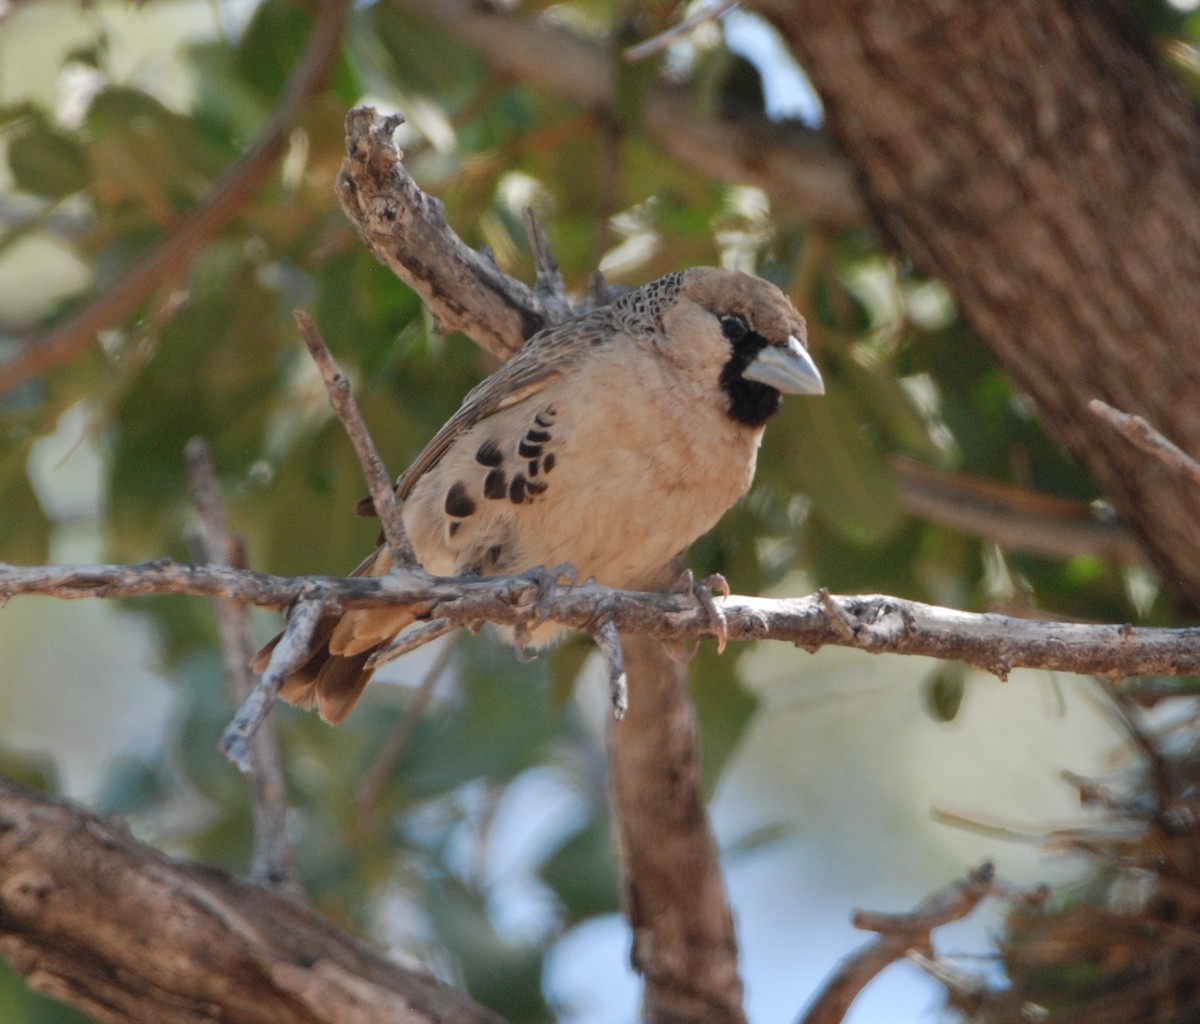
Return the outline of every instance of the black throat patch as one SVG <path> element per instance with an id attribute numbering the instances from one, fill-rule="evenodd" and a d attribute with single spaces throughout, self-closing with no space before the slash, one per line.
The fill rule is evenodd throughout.
<path id="1" fill-rule="evenodd" d="M 781 393 L 767 384 L 744 379 L 743 372 L 760 352 L 769 344 L 762 336 L 751 330 L 733 342 L 733 353 L 722 369 L 719 382 L 729 401 L 728 415 L 736 422 L 752 428 L 760 428 L 779 410 L 781 403 Z"/>

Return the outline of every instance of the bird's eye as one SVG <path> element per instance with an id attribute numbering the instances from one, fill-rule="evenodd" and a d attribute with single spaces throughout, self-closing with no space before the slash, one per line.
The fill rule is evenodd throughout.
<path id="1" fill-rule="evenodd" d="M 730 341 L 737 342 L 743 339 L 749 332 L 749 326 L 745 318 L 738 314 L 730 314 L 721 318 L 721 325 L 723 333 Z"/>

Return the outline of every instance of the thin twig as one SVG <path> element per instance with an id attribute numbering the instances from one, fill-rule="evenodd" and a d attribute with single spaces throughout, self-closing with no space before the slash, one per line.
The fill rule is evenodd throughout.
<path id="1" fill-rule="evenodd" d="M 345 11 L 350 7 L 349 0 L 331 0 L 317 5 L 309 46 L 264 129 L 252 147 L 220 177 L 202 204 L 182 215 L 159 245 L 146 255 L 117 283 L 109 288 L 66 323 L 41 339 L 32 341 L 20 353 L 0 366 L 0 396 L 21 383 L 81 357 L 94 346 L 97 333 L 127 318 L 165 282 L 183 273 L 201 248 L 226 227 L 252 197 L 255 189 L 269 174 L 287 145 L 297 119 L 309 109 L 311 99 L 324 89 L 338 55 Z"/>
<path id="2" fill-rule="evenodd" d="M 629 62 L 637 62 L 664 50 L 673 42 L 692 32 L 703 24 L 718 19 L 738 4 L 739 0 L 716 0 L 697 9 L 693 14 L 662 32 L 651 38 L 628 48 L 623 53 L 624 59 Z"/>
<path id="3" fill-rule="evenodd" d="M 253 769 L 250 751 L 250 742 L 269 713 L 283 681 L 307 658 L 315 628 L 325 609 L 324 603 L 307 597 L 299 601 L 290 613 L 285 630 L 258 682 L 244 700 L 221 738 L 219 746 L 223 754 L 245 775 L 251 775 Z"/>
<path id="4" fill-rule="evenodd" d="M 619 633 L 616 626 L 611 618 L 605 618 L 593 634 L 597 644 L 603 656 L 608 673 L 611 699 L 615 719 L 621 720 L 628 709 L 628 682 Z"/>
<path id="5" fill-rule="evenodd" d="M 854 914 L 854 926 L 879 933 L 879 937 L 843 960 L 818 993 L 800 1019 L 798 1024 L 840 1024 L 858 994 L 889 965 L 903 958 L 912 950 L 931 951 L 931 934 L 936 927 L 967 917 L 985 897 L 995 892 L 994 867 L 986 862 L 970 874 L 931 893 L 909 914 L 883 914 L 859 911 Z"/>
<path id="6" fill-rule="evenodd" d="M 295 310 L 294 316 L 302 336 L 322 377 L 333 409 L 341 421 L 354 448 L 370 491 L 375 511 L 381 522 L 383 533 L 391 553 L 393 568 L 414 569 L 418 564 L 403 523 L 400 503 L 396 496 L 394 487 L 352 393 L 349 381 L 340 369 L 312 318 L 302 310 Z"/>
<path id="7" fill-rule="evenodd" d="M 250 745 L 250 770 L 247 774 L 254 831 L 254 850 L 251 871 L 252 879 L 285 889 L 299 896 L 303 892 L 287 831 L 286 785 L 277 733 L 268 718 L 256 732 Z M 193 501 L 199 517 L 202 561 L 241 569 L 243 560 L 240 546 L 227 527 L 217 476 L 208 444 L 203 438 L 192 438 L 185 449 Z M 241 705 L 255 688 L 249 665 L 257 646 L 246 604 L 233 601 L 213 599 L 224 660 L 225 674 L 234 704 Z"/>
<path id="8" fill-rule="evenodd" d="M 1152 455 L 1173 471 L 1183 476 L 1196 486 L 1200 486 L 1200 462 L 1172 442 L 1142 417 L 1125 413 L 1098 399 L 1092 399 L 1088 404 L 1089 410 L 1117 430 L 1139 448 Z"/>
<path id="9" fill-rule="evenodd" d="M 844 611 L 830 594 L 827 588 L 822 587 L 815 593 L 822 608 L 826 613 L 832 626 L 843 640 L 852 641 L 855 633 L 854 626 Z"/>
<path id="10" fill-rule="evenodd" d="M 406 749 L 433 694 L 448 665 L 455 648 L 454 641 L 449 641 L 441 649 L 409 700 L 390 738 L 383 748 L 361 785 L 355 799 L 356 808 L 363 819 L 372 817 L 377 806 L 386 780 Z"/>
<path id="11" fill-rule="evenodd" d="M 388 645 L 377 650 L 368 658 L 365 668 L 374 670 L 458 629 L 461 624 L 445 618 L 439 618 L 427 622 L 421 623 L 406 630 Z"/>
<path id="12" fill-rule="evenodd" d="M 535 280 L 534 295 L 542 303 L 547 315 L 547 323 L 558 323 L 573 317 L 574 313 L 567 298 L 564 278 L 547 236 L 531 206 L 523 209 L 524 224 L 535 263 Z"/>

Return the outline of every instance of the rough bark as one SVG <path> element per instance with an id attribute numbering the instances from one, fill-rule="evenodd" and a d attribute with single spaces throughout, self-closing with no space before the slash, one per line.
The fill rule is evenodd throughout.
<path id="1" fill-rule="evenodd" d="M 133 839 L 122 824 L 106 821 L 75 805 L 48 799 L 0 777 L 0 953 L 31 985 L 115 1024 L 193 1024 L 220 1020 L 251 1024 L 503 1024 L 500 1018 L 429 976 L 398 967 L 291 898 L 199 865 L 173 861 Z"/>
<path id="2" fill-rule="evenodd" d="M 696 718 L 688 691 L 686 668 L 670 658 L 660 642 L 648 637 L 629 637 L 624 643 L 634 697 L 624 718 L 611 726 L 611 785 L 624 878 L 623 903 L 633 934 L 631 957 L 634 968 L 645 977 L 643 1020 L 662 1024 L 703 1020 L 709 1024 L 744 1024 L 743 987 L 738 971 L 736 934 L 722 884 L 717 851 L 701 792 L 699 747 Z"/>
<path id="3" fill-rule="evenodd" d="M 916 265 L 949 285 L 964 313 L 1037 406 L 1047 428 L 1083 461 L 1141 537 L 1167 584 L 1200 603 L 1200 494 L 1114 432 L 1099 429 L 1086 404 L 1097 397 L 1124 411 L 1141 414 L 1187 451 L 1200 453 L 1200 348 L 1195 341 L 1200 309 L 1200 128 L 1194 107 L 1139 33 L 1123 4 L 1028 0 L 999 5 L 903 0 L 758 0 L 755 6 L 778 26 L 824 99 L 828 129 L 857 169 L 878 224 Z"/>

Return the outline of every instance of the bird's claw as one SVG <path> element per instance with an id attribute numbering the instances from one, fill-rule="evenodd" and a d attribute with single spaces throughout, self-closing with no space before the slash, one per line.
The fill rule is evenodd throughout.
<path id="1" fill-rule="evenodd" d="M 537 589 L 537 595 L 532 605 L 534 614 L 531 624 L 527 628 L 527 632 L 537 628 L 550 616 L 559 586 L 564 583 L 569 590 L 579 584 L 579 571 L 569 563 L 564 563 L 549 569 L 540 567 L 528 571 L 521 576 L 532 582 Z"/>
<path id="2" fill-rule="evenodd" d="M 710 624 L 718 643 L 718 653 L 723 653 L 728 641 L 728 619 L 714 597 L 714 591 L 720 594 L 722 600 L 727 599 L 731 593 L 729 584 L 722 574 L 713 574 L 698 582 L 689 568 L 683 575 L 681 589 L 692 596 L 707 612 Z"/>

